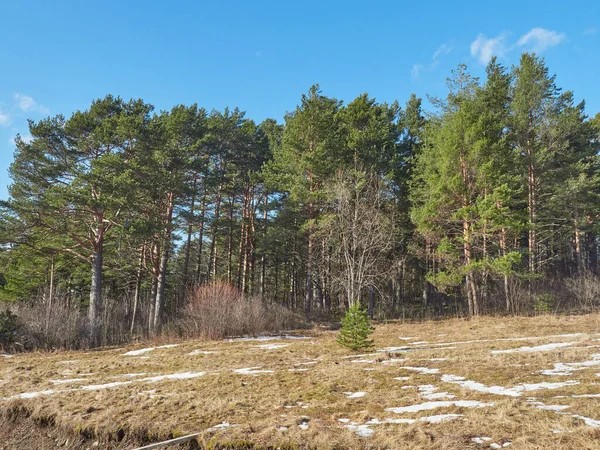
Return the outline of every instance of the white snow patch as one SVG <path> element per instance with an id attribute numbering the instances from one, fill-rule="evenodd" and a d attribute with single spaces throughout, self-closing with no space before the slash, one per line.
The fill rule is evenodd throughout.
<path id="1" fill-rule="evenodd" d="M 397 363 L 404 362 L 408 359 L 404 358 L 391 358 L 388 360 L 384 360 L 383 359 L 382 364 L 386 365 L 387 364 L 392 364 Z"/>
<path id="2" fill-rule="evenodd" d="M 580 383 L 572 380 L 558 383 L 552 383 L 544 382 L 533 384 L 523 384 L 508 388 L 500 386 L 489 386 L 472 380 L 468 380 L 463 377 L 452 375 L 442 375 L 441 381 L 459 385 L 464 388 L 480 392 L 491 393 L 491 394 L 518 397 L 525 391 L 533 391 L 543 389 L 555 389 L 578 384 Z"/>
<path id="3" fill-rule="evenodd" d="M 129 351 L 123 354 L 123 356 L 137 356 L 142 355 L 148 352 L 152 351 L 156 349 L 171 348 L 178 346 L 178 344 L 171 344 L 167 345 L 159 346 L 156 347 L 144 348 L 136 350 Z"/>
<path id="4" fill-rule="evenodd" d="M 238 374 L 247 375 L 255 375 L 265 373 L 274 373 L 274 371 L 268 370 L 260 370 L 263 368 L 259 366 L 260 367 L 251 367 L 238 369 L 234 369 L 233 372 Z"/>
<path id="5" fill-rule="evenodd" d="M 302 362 L 294 364 L 294 366 L 307 365 L 311 365 L 316 364 L 319 362 L 317 361 L 309 361 L 307 362 Z"/>
<path id="6" fill-rule="evenodd" d="M 401 407 L 386 408 L 385 410 L 399 414 L 409 412 L 416 412 L 454 406 L 456 407 L 473 408 L 478 408 L 494 406 L 494 402 L 487 403 L 471 400 L 459 400 L 455 401 L 437 401 L 427 402 L 420 404 Z"/>
<path id="7" fill-rule="evenodd" d="M 9 358 L 15 357 L 13 356 L 15 355 L 6 354 L 0 354 L 0 357 Z"/>
<path id="8" fill-rule="evenodd" d="M 367 354 L 361 354 L 345 356 L 341 357 L 341 359 L 347 359 L 360 358 L 372 356 L 379 356 L 379 353 L 371 353 Z"/>
<path id="9" fill-rule="evenodd" d="M 470 439 L 472 440 L 471 441 L 477 444 L 484 444 L 484 443 L 492 440 L 492 438 L 488 437 L 474 437 Z"/>
<path id="10" fill-rule="evenodd" d="M 205 430 L 209 432 L 214 431 L 216 431 L 223 430 L 237 425 L 233 424 L 232 424 L 225 422 L 223 422 L 223 423 L 216 425 Z"/>
<path id="11" fill-rule="evenodd" d="M 188 355 L 193 356 L 200 355 L 204 355 L 215 354 L 218 352 L 212 351 L 208 351 L 202 350 L 196 349 L 198 350 L 194 350 L 188 353 Z"/>
<path id="12" fill-rule="evenodd" d="M 287 370 L 290 372 L 305 372 L 311 370 L 307 368 L 292 368 Z"/>
<path id="13" fill-rule="evenodd" d="M 588 367 L 600 366 L 600 354 L 592 354 L 591 357 L 593 359 L 587 361 L 568 363 L 555 363 L 553 368 L 551 369 L 542 370 L 540 373 L 544 375 L 553 376 L 566 376 L 570 375 L 575 371 L 583 370 Z"/>
<path id="14" fill-rule="evenodd" d="M 407 366 L 402 366 L 401 369 L 404 369 L 417 372 L 421 374 L 435 374 L 439 373 L 440 369 L 434 368 L 419 367 Z"/>
<path id="15" fill-rule="evenodd" d="M 358 359 L 356 360 L 352 360 L 349 362 L 354 363 L 375 363 L 375 360 L 369 359 Z"/>
<path id="16" fill-rule="evenodd" d="M 145 378 L 141 379 L 141 381 L 148 382 L 156 382 L 166 380 L 179 380 L 190 379 L 200 377 L 206 374 L 206 372 L 182 372 L 180 373 L 176 373 Z"/>
<path id="17" fill-rule="evenodd" d="M 286 347 L 287 347 L 291 344 L 262 344 L 264 345 L 255 346 L 251 348 L 258 349 L 271 350 L 278 349 Z"/>
<path id="18" fill-rule="evenodd" d="M 573 342 L 563 342 L 561 343 L 551 343 L 533 347 L 525 346 L 513 349 L 503 350 L 493 350 L 489 352 L 492 354 L 503 354 L 523 352 L 536 352 L 549 351 L 573 345 Z"/>
<path id="19" fill-rule="evenodd" d="M 115 387 L 132 383 L 132 381 L 122 381 L 120 382 L 114 382 L 102 384 L 94 385 L 83 386 L 80 390 L 90 390 L 94 391 L 97 390 L 101 390 Z"/>
<path id="20" fill-rule="evenodd" d="M 3 400 L 22 399 L 29 399 L 44 395 L 50 395 L 63 391 L 47 390 L 43 390 L 45 391 L 31 392 L 27 392 L 19 394 L 9 397 L 3 399 Z"/>
<path id="21" fill-rule="evenodd" d="M 409 377 L 395 377 L 394 380 L 403 381 L 407 381 L 411 378 Z"/>
<path id="22" fill-rule="evenodd" d="M 77 382 L 88 381 L 84 378 L 74 378 L 72 379 L 51 380 L 47 380 L 54 384 L 62 384 L 75 383 Z"/>
<path id="23" fill-rule="evenodd" d="M 339 418 L 338 421 L 342 423 L 349 423 L 350 421 L 350 419 L 348 418 Z"/>
<path id="24" fill-rule="evenodd" d="M 430 385 L 421 385 L 416 387 L 417 388 L 422 397 L 429 400 L 446 399 L 450 399 L 455 398 L 455 396 L 446 392 L 435 392 L 439 390 L 436 386 Z"/>
<path id="25" fill-rule="evenodd" d="M 348 398 L 352 399 L 353 398 L 360 398 L 365 396 L 366 394 L 367 396 L 367 392 L 344 392 L 344 393 L 347 397 Z"/>
<path id="26" fill-rule="evenodd" d="M 278 335 L 276 336 L 269 336 L 247 337 L 249 336 L 234 338 L 224 339 L 225 342 L 236 342 L 257 341 L 268 341 L 272 340 L 293 339 L 311 339 L 307 336 L 283 335 Z"/>
<path id="27" fill-rule="evenodd" d="M 399 337 L 397 338 L 404 341 L 408 341 L 416 339 L 416 337 Z"/>
<path id="28" fill-rule="evenodd" d="M 421 421 L 429 423 L 440 423 L 446 421 L 453 420 L 457 418 L 464 416 L 460 414 L 443 414 L 441 415 L 427 416 L 419 418 L 418 420 Z"/>

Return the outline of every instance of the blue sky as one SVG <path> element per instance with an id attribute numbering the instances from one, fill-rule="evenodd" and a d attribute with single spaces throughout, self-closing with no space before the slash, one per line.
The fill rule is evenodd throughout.
<path id="1" fill-rule="evenodd" d="M 93 99 L 111 93 L 126 98 L 139 97 L 163 110 L 180 103 L 198 103 L 208 109 L 238 106 L 258 122 L 269 116 L 281 121 L 285 112 L 294 108 L 303 92 L 318 81 L 325 94 L 349 101 L 364 91 L 382 101 L 406 101 L 411 93 L 444 95 L 447 74 L 460 62 L 466 62 L 473 74 L 482 75 L 485 62 L 494 54 L 506 65 L 516 64 L 521 51 L 536 50 L 545 57 L 560 86 L 574 91 L 577 99 L 585 98 L 590 116 L 600 112 L 600 9 L 595 0 L 565 2 L 549 0 L 495 2 L 495 7 L 480 1 L 447 2 L 351 1 L 253 2 L 151 1 L 34 1 L 4 1 L 0 8 L 0 199 L 7 199 L 8 171 L 14 149 L 12 138 L 18 133 L 27 138 L 27 120 L 85 109 Z"/>

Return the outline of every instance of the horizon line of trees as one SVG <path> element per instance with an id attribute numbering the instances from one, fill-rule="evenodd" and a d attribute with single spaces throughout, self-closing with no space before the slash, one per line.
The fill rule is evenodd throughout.
<path id="1" fill-rule="evenodd" d="M 446 98 L 429 98 L 436 110 L 424 113 L 421 100 L 413 94 L 405 104 L 378 102 L 364 93 L 347 104 L 323 94 L 315 84 L 281 125 L 271 118 L 257 124 L 236 108 L 210 112 L 195 104 L 158 112 L 142 99 L 125 100 L 109 95 L 93 102 L 88 110 L 29 122 L 30 142 L 17 137 L 8 201 L 0 203 L 0 300 L 41 305 L 48 314 L 61 303 L 86 313 L 89 346 L 111 342 L 108 323 L 120 322 L 130 335 L 156 333 L 180 315 L 196 286 L 220 280 L 237 287 L 241 293 L 303 313 L 306 319 L 333 317 L 339 310 L 358 303 L 364 304 L 372 317 L 418 316 L 426 312 L 477 315 L 490 311 L 525 312 L 538 307 L 554 307 L 559 302 L 556 279 L 597 279 L 600 196 L 600 115 L 587 117 L 584 102 L 576 104 L 572 92 L 559 90 L 542 57 L 527 53 L 510 70 L 491 59 L 484 81 L 472 76 L 462 64 L 450 75 Z"/>

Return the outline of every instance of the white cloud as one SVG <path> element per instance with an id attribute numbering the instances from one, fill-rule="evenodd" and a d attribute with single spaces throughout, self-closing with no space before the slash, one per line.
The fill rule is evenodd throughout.
<path id="1" fill-rule="evenodd" d="M 414 64 L 411 71 L 412 77 L 415 79 L 419 78 L 421 70 L 422 70 L 423 66 L 422 64 Z"/>
<path id="2" fill-rule="evenodd" d="M 564 33 L 560 33 L 544 29 L 544 28 L 537 27 L 532 29 L 518 40 L 517 44 L 522 47 L 526 46 L 536 52 L 540 53 L 549 48 L 557 45 L 563 41 L 566 36 Z"/>
<path id="3" fill-rule="evenodd" d="M 507 35 L 504 33 L 496 37 L 488 39 L 484 34 L 479 34 L 476 40 L 471 43 L 470 51 L 471 55 L 477 59 L 482 65 L 487 65 L 493 56 L 503 57 L 508 50 L 504 42 Z"/>
<path id="4" fill-rule="evenodd" d="M 32 97 L 19 93 L 15 93 L 14 98 L 17 103 L 17 107 L 24 112 L 34 112 L 42 114 L 48 114 L 50 113 L 49 109 L 37 103 Z"/>
<path id="5" fill-rule="evenodd" d="M 432 59 L 435 60 L 440 56 L 446 54 L 450 53 L 452 49 L 452 47 L 446 44 L 442 44 L 433 54 Z"/>
<path id="6" fill-rule="evenodd" d="M 448 54 L 452 51 L 453 47 L 447 44 L 441 44 L 435 51 L 432 56 L 430 63 L 426 64 L 419 64 L 421 63 L 414 64 L 411 70 L 412 78 L 417 79 L 423 71 L 430 71 L 434 69 L 437 65 L 441 56 Z"/>
<path id="7" fill-rule="evenodd" d="M 8 114 L 3 112 L 0 109 L 0 126 L 1 126 L 5 127 L 10 125 L 11 124 L 11 120 L 9 115 Z"/>
<path id="8" fill-rule="evenodd" d="M 29 143 L 31 143 L 33 141 L 33 137 L 28 133 L 25 134 L 20 136 L 22 141 L 28 144 Z M 16 144 L 15 143 L 15 140 L 17 136 L 16 132 L 15 134 L 8 139 L 8 142 L 12 145 Z M 13 132 L 17 131 L 13 129 Z"/>
<path id="9" fill-rule="evenodd" d="M 591 26 L 591 27 L 586 28 L 583 33 L 585 35 L 593 35 L 597 33 L 598 31 L 599 30 L 595 27 Z"/>

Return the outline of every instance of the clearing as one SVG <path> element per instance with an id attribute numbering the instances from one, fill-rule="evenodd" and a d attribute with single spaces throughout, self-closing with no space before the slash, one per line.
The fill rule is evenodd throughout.
<path id="1" fill-rule="evenodd" d="M 458 319 L 433 322 L 378 324 L 373 337 L 377 349 L 366 354 L 353 354 L 335 344 L 336 332 L 320 330 L 277 336 L 208 341 L 159 342 L 89 351 L 0 355 L 0 448 L 129 448 L 193 433 L 201 433 L 196 442 L 203 448 L 310 448 L 469 449 L 600 448 L 600 315 Z"/>

